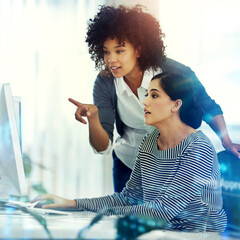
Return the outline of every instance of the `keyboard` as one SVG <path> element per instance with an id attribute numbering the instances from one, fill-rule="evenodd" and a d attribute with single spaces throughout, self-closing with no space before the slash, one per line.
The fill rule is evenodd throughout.
<path id="1" fill-rule="evenodd" d="M 72 215 L 72 213 L 71 211 L 50 209 L 42 208 L 35 208 L 38 202 L 32 203 L 28 202 L 24 202 L 12 200 L 8 200 L 6 205 L 4 206 L 13 207 L 18 207 L 16 206 L 24 207 L 32 211 L 33 212 L 40 214 L 44 214 L 59 215 Z"/>

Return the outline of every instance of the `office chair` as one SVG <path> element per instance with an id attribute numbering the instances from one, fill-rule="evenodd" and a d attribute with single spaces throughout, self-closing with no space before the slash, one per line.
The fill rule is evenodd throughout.
<path id="1" fill-rule="evenodd" d="M 222 194 L 223 198 L 223 207 L 227 215 L 228 221 L 226 231 L 233 231 L 239 233 L 239 237 L 240 235 L 240 160 L 231 153 L 227 151 L 222 151 L 217 154 L 220 165 L 221 173 Z"/>

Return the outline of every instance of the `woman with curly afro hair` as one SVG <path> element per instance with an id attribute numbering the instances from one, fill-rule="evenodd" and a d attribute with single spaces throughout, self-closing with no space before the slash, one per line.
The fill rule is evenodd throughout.
<path id="1" fill-rule="evenodd" d="M 144 124 L 144 107 L 142 103 L 144 99 L 149 84 L 153 76 L 160 73 L 165 72 L 182 75 L 187 79 L 192 79 L 194 91 L 194 96 L 201 108 L 204 114 L 204 119 L 219 136 L 224 147 L 239 157 L 240 145 L 232 143 L 227 132 L 226 127 L 220 106 L 212 100 L 192 70 L 188 67 L 165 56 L 165 49 L 163 41 L 164 35 L 161 30 L 159 22 L 140 5 L 132 7 L 126 7 L 122 5 L 118 7 L 108 6 L 101 6 L 98 12 L 93 19 L 90 19 L 86 38 L 91 58 L 95 63 L 95 67 L 100 71 L 95 81 L 93 92 L 94 104 L 84 104 L 72 99 L 68 99 L 78 107 L 75 114 L 76 119 L 82 123 L 87 123 L 83 117 L 87 117 L 89 126 L 89 136 L 91 145 L 96 152 L 101 153 L 107 153 L 111 151 L 114 139 L 114 125 L 115 123 L 118 135 L 116 139 L 112 153 L 113 157 L 113 172 L 114 188 L 115 192 L 121 192 L 129 178 L 133 168 L 138 148 L 143 137 L 148 133 L 153 131 L 153 127 Z"/>

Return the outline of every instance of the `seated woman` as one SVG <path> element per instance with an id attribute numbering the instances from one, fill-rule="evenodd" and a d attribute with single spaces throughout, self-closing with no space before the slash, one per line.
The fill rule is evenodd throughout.
<path id="1" fill-rule="evenodd" d="M 198 105 L 194 102 L 193 91 L 191 85 L 191 79 L 186 79 L 181 76 L 167 73 L 163 73 L 154 77 L 150 83 L 146 98 L 143 103 L 145 107 L 145 123 L 155 127 L 152 133 L 145 136 L 141 143 L 133 171 L 130 178 L 122 192 L 107 196 L 95 198 L 69 200 L 53 195 L 41 195 L 32 201 L 51 199 L 55 200 L 53 204 L 44 205 L 45 208 L 54 207 L 70 207 L 97 212 L 105 208 L 107 215 L 113 214 L 143 216 L 153 217 L 154 219 L 164 221 L 166 229 L 189 231 L 224 231 L 226 224 L 226 216 L 222 206 L 222 200 L 220 182 L 220 171 L 217 158 L 216 153 L 211 143 L 204 133 L 196 130 L 201 125 L 202 117 L 202 112 Z"/>

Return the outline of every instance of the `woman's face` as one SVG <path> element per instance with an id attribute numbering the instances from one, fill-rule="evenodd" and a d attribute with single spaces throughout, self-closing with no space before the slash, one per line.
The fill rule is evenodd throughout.
<path id="1" fill-rule="evenodd" d="M 145 107 L 144 112 L 145 112 L 144 117 L 145 115 L 145 124 L 154 126 L 156 127 L 161 123 L 168 120 L 172 115 L 173 111 L 172 111 L 175 105 L 175 101 L 172 101 L 168 95 L 167 95 L 159 84 L 159 79 L 154 79 L 149 84 L 147 96 L 143 102 L 143 103 Z"/>
<path id="2" fill-rule="evenodd" d="M 103 49 L 104 55 L 104 61 L 107 66 L 112 73 L 114 77 L 118 78 L 123 77 L 129 77 L 137 71 L 140 71 L 138 64 L 139 51 L 133 47 L 133 45 L 127 41 L 122 42 L 124 43 L 119 43 L 119 42 L 115 37 L 114 39 L 108 38 L 104 43 Z"/>

